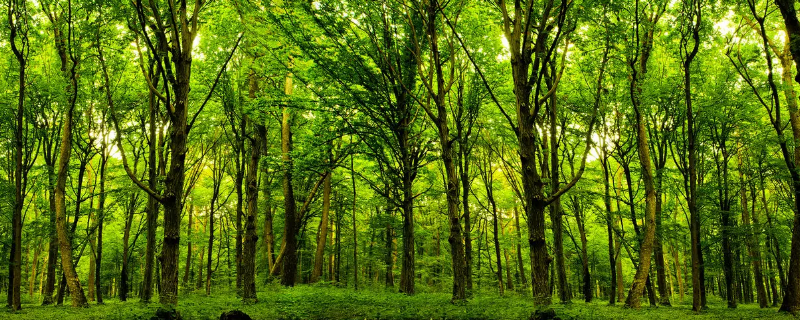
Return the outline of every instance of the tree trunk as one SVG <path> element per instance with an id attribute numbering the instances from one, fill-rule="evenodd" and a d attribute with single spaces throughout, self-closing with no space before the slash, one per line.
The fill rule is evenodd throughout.
<path id="1" fill-rule="evenodd" d="M 127 301 L 129 290 L 130 292 L 129 275 L 129 266 L 131 250 L 130 243 L 130 232 L 132 227 L 134 214 L 136 213 L 138 198 L 137 192 L 136 191 L 130 193 L 128 204 L 126 208 L 125 223 L 123 233 L 123 242 L 122 265 L 120 273 L 120 278 L 119 297 L 120 301 Z"/>
<path id="2" fill-rule="evenodd" d="M 299 228 L 297 218 L 297 212 L 292 179 L 293 173 L 293 160 L 291 156 L 292 149 L 292 136 L 291 127 L 293 120 L 293 115 L 288 105 L 284 106 L 282 118 L 282 132 L 281 136 L 282 156 L 284 174 L 283 181 L 285 227 L 284 228 L 284 244 L 281 250 L 283 253 L 281 284 L 285 286 L 294 286 L 297 274 L 297 266 L 298 262 L 297 251 L 297 233 Z M 288 73 L 286 77 L 284 91 L 287 97 L 292 95 L 292 74 Z"/>
<path id="3" fill-rule="evenodd" d="M 156 198 L 152 195 L 148 195 L 148 199 L 146 209 L 146 237 L 145 260 L 144 272 L 142 282 L 142 290 L 140 296 L 141 302 L 148 303 L 152 300 L 153 275 L 156 245 L 156 234 L 158 226 L 159 204 Z M 148 174 L 148 187 L 152 190 L 157 190 L 158 181 L 157 176 L 157 171 L 158 165 L 156 154 L 160 152 L 156 133 L 159 114 L 159 102 L 153 92 L 150 92 L 148 96 L 149 119 L 148 156 L 147 166 Z M 155 86 L 157 86 L 160 72 L 153 72 L 151 67 L 150 74 Z"/>
<path id="4" fill-rule="evenodd" d="M 522 291 L 527 293 L 528 284 L 525 270 L 524 261 L 522 257 L 522 251 L 520 242 L 522 237 L 521 236 L 519 217 L 517 206 L 515 206 L 513 210 L 514 210 L 514 222 L 516 234 L 515 243 L 516 241 L 516 251 L 518 267 L 518 271 L 521 279 L 522 285 Z"/>
<path id="5" fill-rule="evenodd" d="M 460 200 L 458 192 L 458 179 L 453 158 L 453 151 L 448 120 L 448 108 L 444 101 L 447 92 L 438 41 L 438 31 L 436 27 L 437 16 L 440 9 L 438 0 L 430 0 L 427 12 L 428 16 L 427 31 L 430 41 L 430 49 L 436 75 L 436 92 L 431 91 L 436 109 L 436 116 L 428 109 L 428 114 L 435 123 L 439 136 L 439 144 L 441 148 L 441 157 L 444 166 L 446 179 L 446 194 L 448 210 L 448 218 L 450 231 L 448 241 L 450 245 L 453 276 L 452 300 L 454 301 L 466 299 L 466 269 L 466 265 L 461 225 Z M 500 259 L 498 250 L 498 264 Z"/>
<path id="6" fill-rule="evenodd" d="M 655 182 L 656 188 L 656 237 L 654 243 L 654 251 L 656 270 L 656 282 L 660 298 L 658 303 L 664 306 L 671 306 L 669 289 L 666 282 L 667 275 L 666 274 L 662 238 L 663 240 L 662 229 L 662 174 L 666 160 L 666 152 L 659 148 L 658 160 L 656 168 L 656 178 Z"/>
<path id="7" fill-rule="evenodd" d="M 235 251 L 236 262 L 235 266 L 236 276 L 236 288 L 241 291 L 242 285 L 242 243 L 243 235 L 242 220 L 244 213 L 244 208 L 245 197 L 243 189 L 243 184 L 246 167 L 245 163 L 246 159 L 246 152 L 244 149 L 244 132 L 247 130 L 245 117 L 243 114 L 239 130 L 243 133 L 237 138 L 235 150 L 235 162 L 234 189 L 235 190 L 237 199 L 236 208 L 236 226 Z"/>
<path id="8" fill-rule="evenodd" d="M 11 28 L 10 37 L 11 46 L 19 65 L 18 92 L 14 136 L 14 201 L 11 225 L 12 225 L 12 238 L 10 252 L 9 277 L 8 304 L 14 312 L 21 309 L 21 301 L 20 290 L 21 286 L 22 242 L 22 215 L 25 191 L 29 166 L 23 161 L 23 154 L 27 143 L 22 141 L 28 137 L 23 131 L 25 119 L 24 110 L 26 83 L 26 57 L 16 45 L 17 31 L 23 31 L 22 50 L 26 50 L 27 42 L 27 30 L 18 30 L 17 24 L 27 20 L 27 13 L 22 11 L 21 5 L 16 1 L 9 1 L 8 22 Z M 24 13 L 26 17 L 20 19 Z"/>
<path id="9" fill-rule="evenodd" d="M 510 266 L 508 250 L 507 249 L 503 249 L 504 257 L 506 266 L 505 271 L 506 269 L 506 288 L 513 291 L 514 289 L 514 282 L 513 278 L 511 274 L 511 268 Z"/>
<path id="10" fill-rule="evenodd" d="M 187 241 L 187 250 L 186 261 L 184 269 L 184 273 L 182 282 L 184 287 L 190 290 L 192 289 L 189 285 L 190 281 L 190 275 L 192 263 L 192 231 L 194 223 L 193 217 L 195 214 L 194 204 L 190 204 L 190 207 L 188 211 Z"/>
<path id="11" fill-rule="evenodd" d="M 56 268 L 58 256 L 58 241 L 56 229 L 55 200 L 55 192 L 56 178 L 54 167 L 55 162 L 53 157 L 54 151 L 50 148 L 55 144 L 50 142 L 45 149 L 44 156 L 47 170 L 49 207 L 48 214 L 49 221 L 48 230 L 49 236 L 47 261 L 46 280 L 42 292 L 42 305 L 45 306 L 53 304 L 53 292 L 55 288 L 56 278 Z"/>
<path id="12" fill-rule="evenodd" d="M 748 203 L 746 177 L 743 171 L 743 161 L 741 152 L 741 148 L 737 148 L 737 157 L 739 169 L 739 176 L 740 182 L 744 184 L 741 187 L 740 194 L 742 210 L 742 225 L 746 229 L 745 240 L 748 250 L 749 259 L 753 268 L 754 277 L 756 288 L 757 298 L 760 308 L 766 308 L 768 305 L 768 301 L 765 287 L 763 281 L 761 254 L 759 246 L 758 235 L 755 228 L 751 227 L 751 218 L 748 209 Z M 759 225 L 755 211 L 752 218 L 754 225 Z"/>
<path id="13" fill-rule="evenodd" d="M 626 307 L 640 308 L 640 299 L 648 278 L 650 269 L 655 233 L 655 213 L 656 195 L 654 186 L 653 175 L 652 162 L 648 145 L 648 139 L 646 126 L 644 117 L 640 109 L 640 100 L 641 89 L 638 78 L 639 75 L 636 66 L 632 63 L 631 67 L 632 71 L 630 89 L 631 100 L 634 107 L 636 122 L 636 132 L 638 157 L 641 164 L 642 178 L 644 182 L 646 195 L 645 198 L 645 226 L 644 235 L 639 252 L 639 261 L 637 271 L 626 301 Z M 646 65 L 647 58 L 645 52 L 642 55 L 642 65 Z M 646 74 L 645 70 L 642 70 L 642 75 Z"/>
<path id="14" fill-rule="evenodd" d="M 59 249 L 61 256 L 63 274 L 66 278 L 66 283 L 69 288 L 72 297 L 71 299 L 73 307 L 83 307 L 87 306 L 86 298 L 72 260 L 72 247 L 69 234 L 67 227 L 65 195 L 66 179 L 69 172 L 68 168 L 71 155 L 72 145 L 72 124 L 77 92 L 76 66 L 72 65 L 71 71 L 70 84 L 68 90 L 70 97 L 70 105 L 65 116 L 63 127 L 58 162 L 58 172 L 55 191 L 56 229 L 59 241 Z"/>
<path id="15" fill-rule="evenodd" d="M 356 183 L 354 171 L 354 156 L 355 155 L 351 154 L 351 161 L 350 165 L 352 186 L 353 190 L 352 212 L 353 242 L 354 280 L 354 289 L 358 291 L 358 276 L 359 272 L 358 261 L 358 243 L 357 236 L 358 232 L 357 227 L 357 215 L 356 217 L 357 198 Z M 353 143 L 351 135 L 350 141 L 351 145 Z M 330 173 L 326 178 L 327 180 L 330 176 Z"/>
<path id="16" fill-rule="evenodd" d="M 315 254 L 314 266 L 312 270 L 310 282 L 313 283 L 318 282 L 322 274 L 322 270 L 324 259 L 325 245 L 328 241 L 327 237 L 329 220 L 331 184 L 331 175 L 328 175 L 323 182 L 323 204 L 322 213 L 319 230 L 317 238 L 317 246 Z"/>
<path id="17" fill-rule="evenodd" d="M 605 143 L 603 146 L 603 155 L 601 159 L 602 163 L 604 178 L 604 202 L 606 213 L 606 222 L 608 242 L 608 249 L 610 272 L 609 304 L 614 305 L 616 301 L 616 286 L 617 282 L 616 263 L 616 253 L 614 241 L 614 234 L 613 225 L 616 218 L 612 208 L 610 190 L 610 185 L 609 181 L 610 175 L 608 163 L 608 157 L 606 153 Z"/>
<path id="18" fill-rule="evenodd" d="M 388 288 L 394 288 L 394 267 L 393 250 L 394 252 L 393 244 L 394 232 L 391 223 L 387 222 L 386 224 L 385 239 L 385 245 L 384 249 L 385 251 L 384 262 L 386 266 L 385 275 L 385 286 Z M 391 200 L 387 202 L 386 215 L 386 219 L 391 219 L 392 217 L 393 208 L 391 206 Z"/>
<path id="19" fill-rule="evenodd" d="M 254 131 L 256 131 L 251 142 L 250 161 L 248 165 L 246 182 L 247 188 L 247 211 L 245 219 L 245 235 L 241 265 L 242 297 L 245 302 L 257 302 L 255 282 L 255 265 L 256 245 L 258 241 L 258 237 L 256 231 L 256 224 L 258 209 L 258 178 L 259 164 L 262 154 L 262 150 L 264 143 L 260 138 L 265 135 L 266 128 L 261 124 L 253 122 Z M 255 98 L 254 94 L 257 87 L 255 78 L 251 76 L 250 83 L 251 98 Z"/>
<path id="20" fill-rule="evenodd" d="M 589 270 L 588 251 L 587 244 L 588 242 L 584 223 L 583 210 L 579 199 L 573 197 L 574 207 L 574 213 L 579 231 L 580 235 L 581 245 L 582 278 L 582 292 L 584 296 L 584 302 L 590 303 L 592 299 L 591 278 Z"/>
<path id="21" fill-rule="evenodd" d="M 786 284 L 784 288 L 785 295 L 780 310 L 793 313 L 800 312 L 800 210 L 795 210 L 794 215 L 792 231 L 792 237 L 789 267 Z M 794 5 L 794 1 L 784 0 L 777 0 L 776 3 L 780 10 L 789 40 L 789 48 L 796 68 L 800 68 L 800 25 Z M 782 150 L 784 154 L 792 181 L 792 185 L 795 207 L 800 207 L 800 175 L 795 171 L 799 161 L 798 156 L 799 149 L 795 148 L 794 162 L 789 161 L 788 154 L 785 150 L 786 148 L 782 144 Z M 793 137 L 796 144 L 800 135 L 800 128 L 797 128 L 797 110 L 790 110 L 790 116 L 792 120 Z M 800 77 L 795 76 L 795 81 L 800 82 Z M 785 145 L 782 138 L 782 143 Z"/>
<path id="22" fill-rule="evenodd" d="M 493 240 L 496 264 L 496 270 L 495 270 L 497 279 L 499 294 L 504 295 L 503 270 L 501 255 L 501 251 L 499 237 L 499 218 L 492 188 L 493 180 L 491 174 L 491 160 L 487 160 L 484 176 L 484 185 L 486 186 L 487 198 L 491 206 L 493 234 L 494 235 Z"/>
<path id="23" fill-rule="evenodd" d="M 103 242 L 103 230 L 105 215 L 105 201 L 106 195 L 105 191 L 106 177 L 106 173 L 108 158 L 108 151 L 106 137 L 104 136 L 101 143 L 100 174 L 100 191 L 97 218 L 97 239 L 95 263 L 95 286 L 96 300 L 98 304 L 103 304 L 102 283 L 102 264 Z M 103 130 L 105 130 L 105 117 L 103 118 Z M 105 111 L 103 114 L 105 116 Z"/>

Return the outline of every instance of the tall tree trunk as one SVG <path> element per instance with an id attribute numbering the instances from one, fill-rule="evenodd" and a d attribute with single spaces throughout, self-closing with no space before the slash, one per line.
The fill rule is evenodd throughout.
<path id="1" fill-rule="evenodd" d="M 354 155 L 351 153 L 350 162 L 351 177 L 353 192 L 352 211 L 353 243 L 353 250 L 354 272 L 354 289 L 358 291 L 358 276 L 359 272 L 358 261 L 358 243 L 357 236 L 358 232 L 357 227 L 357 215 L 356 217 L 357 198 L 356 183 L 354 171 Z M 353 143 L 351 135 L 350 141 L 351 145 Z M 330 174 L 325 178 L 329 179 Z"/>
<path id="2" fill-rule="evenodd" d="M 640 105 L 641 86 L 639 76 L 646 76 L 646 67 L 650 48 L 646 48 L 641 54 L 641 56 L 630 61 L 631 76 L 630 89 L 630 95 L 636 119 L 636 138 L 638 155 L 641 166 L 642 176 L 645 187 L 645 229 L 639 252 L 639 259 L 638 268 L 625 303 L 627 307 L 639 308 L 641 296 L 649 276 L 655 233 L 655 216 L 656 194 L 654 184 L 652 162 L 648 141 L 647 128 Z M 640 59 L 641 67 L 636 66 L 637 58 Z"/>
<path id="3" fill-rule="evenodd" d="M 21 309 L 21 300 L 20 291 L 21 285 L 22 243 L 22 215 L 25 190 L 27 182 L 28 166 L 23 160 L 23 154 L 27 143 L 23 141 L 28 137 L 23 131 L 25 119 L 24 110 L 26 83 L 26 74 L 27 50 L 28 43 L 27 36 L 27 28 L 22 29 L 17 24 L 28 21 L 25 3 L 21 4 L 17 1 L 9 1 L 8 20 L 10 27 L 10 41 L 13 52 L 19 65 L 18 72 L 18 92 L 14 136 L 14 201 L 11 225 L 12 225 L 12 238 L 10 252 L 9 277 L 8 304 L 14 312 Z M 21 48 L 17 47 L 18 32 L 22 32 Z"/>
<path id="4" fill-rule="evenodd" d="M 700 244 L 700 219 L 697 204 L 697 135 L 695 127 L 695 116 L 692 103 L 691 78 L 692 62 L 699 49 L 699 31 L 701 20 L 699 3 L 696 7 L 693 0 L 691 8 L 692 16 L 696 21 L 688 21 L 692 26 L 693 48 L 686 56 L 683 62 L 684 78 L 684 95 L 686 107 L 687 127 L 687 145 L 688 161 L 687 166 L 688 176 L 687 204 L 690 215 L 689 228 L 690 226 L 692 275 L 693 301 L 693 311 L 698 312 L 705 306 L 704 299 L 705 294 L 704 285 L 704 269 Z"/>
<path id="5" fill-rule="evenodd" d="M 189 285 L 190 281 L 190 277 L 192 262 L 192 254 L 193 250 L 192 245 L 192 230 L 194 225 L 194 221 L 195 209 L 193 204 L 190 204 L 188 212 L 187 239 L 187 248 L 186 261 L 184 269 L 184 273 L 182 281 L 185 288 L 191 290 L 191 287 Z"/>
<path id="6" fill-rule="evenodd" d="M 527 293 L 528 283 L 526 275 L 524 261 L 522 257 L 522 251 L 520 242 L 522 238 L 521 235 L 519 219 L 519 213 L 517 208 L 515 205 L 514 210 L 514 223 L 516 234 L 515 242 L 516 244 L 516 251 L 518 267 L 518 271 L 521 279 L 522 285 L 522 291 Z"/>
<path id="7" fill-rule="evenodd" d="M 292 148 L 292 136 L 291 127 L 293 120 L 293 116 L 292 112 L 288 106 L 284 106 L 282 117 L 282 131 L 281 138 L 283 169 L 284 171 L 283 184 L 285 220 L 284 227 L 284 244 L 281 251 L 284 252 L 283 257 L 281 284 L 285 286 L 294 286 L 296 280 L 298 259 L 297 254 L 297 233 L 299 228 L 297 218 L 297 212 L 292 179 L 293 173 L 293 160 L 291 156 Z M 285 81 L 284 92 L 287 97 L 291 96 L 293 87 L 291 73 L 287 73 Z"/>
<path id="8" fill-rule="evenodd" d="M 493 181 L 492 174 L 491 159 L 486 159 L 485 167 L 482 173 L 484 180 L 484 184 L 486 188 L 487 199 L 491 207 L 494 251 L 495 255 L 496 269 L 495 271 L 497 280 L 498 289 L 500 295 L 504 295 L 503 270 L 501 255 L 501 251 L 499 237 L 499 216 L 497 212 L 497 208 L 493 194 Z"/>
<path id="9" fill-rule="evenodd" d="M 322 270 L 324 259 L 325 246 L 328 240 L 328 229 L 330 205 L 331 179 L 331 175 L 328 175 L 323 182 L 323 204 L 322 213 L 319 230 L 317 238 L 317 246 L 315 254 L 314 266 L 312 270 L 310 282 L 313 283 L 318 282 L 322 274 Z"/>
<path id="10" fill-rule="evenodd" d="M 246 182 L 247 188 L 247 211 L 245 219 L 245 230 L 242 260 L 242 297 L 245 302 L 257 302 L 255 282 L 255 269 L 256 265 L 255 258 L 258 239 L 256 228 L 256 224 L 258 209 L 258 178 L 259 164 L 262 154 L 262 150 L 264 143 L 260 138 L 265 135 L 266 128 L 263 125 L 251 120 L 255 133 L 251 141 L 250 160 L 248 166 Z M 251 98 L 255 98 L 254 93 L 257 87 L 256 79 L 253 76 L 250 80 L 250 86 Z"/>
<path id="11" fill-rule="evenodd" d="M 237 199 L 236 208 L 236 226 L 235 251 L 236 262 L 235 266 L 236 276 L 236 288 L 241 291 L 242 283 L 242 244 L 243 235 L 242 220 L 244 213 L 245 197 L 243 187 L 243 183 L 246 170 L 246 166 L 245 162 L 247 153 L 244 148 L 244 132 L 247 130 L 245 117 L 243 114 L 239 130 L 242 132 L 235 143 L 237 145 L 236 149 L 235 164 L 234 187 Z"/>
<path id="12" fill-rule="evenodd" d="M 766 308 L 768 305 L 768 301 L 765 287 L 763 281 L 761 254 L 759 246 L 758 235 L 755 228 L 751 227 L 751 214 L 748 210 L 747 183 L 746 177 L 744 173 L 743 161 L 741 148 L 737 148 L 737 154 L 739 177 L 740 183 L 742 183 L 740 193 L 742 212 L 742 225 L 746 229 L 745 240 L 748 250 L 749 259 L 751 262 L 755 279 L 757 298 L 760 308 Z M 754 225 L 758 225 L 757 217 L 755 211 L 752 214 Z"/>
<path id="13" fill-rule="evenodd" d="M 59 250 L 61 255 L 62 267 L 63 272 L 72 297 L 71 302 L 74 307 L 83 307 L 87 306 L 86 296 L 85 295 L 72 260 L 72 246 L 68 229 L 67 228 L 65 195 L 66 179 L 69 172 L 68 166 L 71 155 L 72 145 L 72 125 L 75 106 L 77 98 L 77 81 L 76 70 L 77 66 L 74 62 L 70 69 L 69 74 L 70 83 L 67 90 L 69 97 L 70 104 L 66 113 L 62 129 L 62 134 L 58 162 L 58 171 L 55 190 L 56 228 L 59 241 Z"/>
<path id="14" fill-rule="evenodd" d="M 440 9 L 439 0 L 432 0 L 428 2 L 427 15 L 427 32 L 429 37 L 431 58 L 435 72 L 436 92 L 431 87 L 429 93 L 433 98 L 436 109 L 436 115 L 430 110 L 430 106 L 424 106 L 428 114 L 435 124 L 439 135 L 439 144 L 441 148 L 441 158 L 444 166 L 446 179 L 446 194 L 448 211 L 449 233 L 448 241 L 451 249 L 451 258 L 453 277 L 452 300 L 454 301 L 466 299 L 466 265 L 462 233 L 458 179 L 453 158 L 453 151 L 448 120 L 448 108 L 445 102 L 445 97 L 450 86 L 446 86 L 439 46 L 439 36 L 436 24 L 438 13 Z M 498 264 L 500 259 L 498 250 Z M 449 57 L 451 62 L 453 57 Z"/>
<path id="15" fill-rule="evenodd" d="M 54 168 L 55 163 L 53 155 L 55 151 L 51 148 L 55 143 L 47 143 L 44 153 L 44 158 L 47 170 L 49 207 L 48 214 L 49 221 L 48 230 L 49 234 L 46 277 L 42 292 L 42 305 L 44 306 L 53 304 L 53 292 L 55 288 L 56 278 L 56 268 L 58 256 L 58 241 L 56 229 L 55 200 L 55 194 L 56 176 Z"/>
<path id="16" fill-rule="evenodd" d="M 122 264 L 120 274 L 120 278 L 119 297 L 120 301 L 127 301 L 129 290 L 130 292 L 129 275 L 129 268 L 131 251 L 130 242 L 130 232 L 132 227 L 134 214 L 136 213 L 137 204 L 138 200 L 138 196 L 136 192 L 131 192 L 126 209 L 125 222 L 123 233 L 123 243 Z"/>
<path id="17" fill-rule="evenodd" d="M 659 149 L 658 159 L 655 171 L 656 177 L 655 181 L 656 195 L 656 237 L 654 243 L 654 251 L 656 270 L 656 282 L 659 294 L 659 304 L 665 306 L 671 306 L 669 289 L 666 282 L 667 275 L 665 265 L 662 238 L 663 240 L 662 229 L 662 196 L 662 188 L 663 172 L 666 161 L 666 150 Z"/>
<path id="18" fill-rule="evenodd" d="M 732 229 L 735 224 L 731 221 L 730 204 L 730 199 L 728 189 L 728 158 L 729 158 L 725 141 L 726 137 L 720 137 L 719 145 L 722 155 L 721 163 L 717 159 L 717 179 L 721 185 L 718 189 L 719 207 L 721 215 L 721 243 L 723 258 L 723 267 L 727 304 L 728 308 L 736 308 L 737 304 L 735 291 L 735 278 L 736 276 L 734 268 L 734 249 L 731 245 Z"/>
<path id="19" fill-rule="evenodd" d="M 459 126 L 460 147 L 459 148 L 460 157 L 459 162 L 460 166 L 460 180 L 462 185 L 461 204 L 464 223 L 464 227 L 463 231 L 464 237 L 465 267 L 465 273 L 466 289 L 467 295 L 471 295 L 473 288 L 472 256 L 471 219 L 469 204 L 469 198 L 471 187 L 471 183 L 469 175 L 470 166 L 469 155 L 469 151 L 465 150 L 467 142 L 468 136 L 463 135 L 461 126 Z M 519 247 L 519 235 L 517 238 L 517 244 Z"/>
<path id="20" fill-rule="evenodd" d="M 789 266 L 786 285 L 784 288 L 785 295 L 780 310 L 793 313 L 800 312 L 800 210 L 795 210 L 794 214 L 792 232 L 792 242 Z M 777 0 L 776 3 L 780 10 L 789 40 L 789 47 L 796 69 L 800 75 L 800 23 L 794 5 L 794 1 L 784 0 Z M 795 207 L 800 209 L 800 175 L 795 171 L 799 161 L 798 157 L 799 149 L 795 148 L 794 162 L 788 161 L 787 157 L 788 153 L 783 150 L 792 181 L 792 185 Z M 800 138 L 800 128 L 796 128 L 797 121 L 792 121 L 793 137 L 796 144 Z M 790 110 L 790 117 L 797 119 L 797 110 Z M 800 76 L 796 75 L 794 80 L 800 84 Z M 782 150 L 786 149 L 782 145 Z"/>
<path id="21" fill-rule="evenodd" d="M 158 226 L 159 204 L 154 195 L 148 195 L 146 210 L 146 240 L 144 272 L 142 282 L 142 290 L 140 296 L 141 302 L 148 303 L 151 301 L 153 291 L 153 273 L 155 262 L 156 240 L 156 234 Z M 158 183 L 157 174 L 158 164 L 156 154 L 160 152 L 157 140 L 157 128 L 159 113 L 159 102 L 153 92 L 149 92 L 148 99 L 149 121 L 148 126 L 149 130 L 148 135 L 148 159 L 147 163 L 148 177 L 148 187 L 152 190 L 157 190 Z M 151 67 L 150 74 L 152 79 L 154 79 L 154 86 L 158 86 L 159 72 L 153 72 Z"/>
<path id="22" fill-rule="evenodd" d="M 579 199 L 573 197 L 574 213 L 579 231 L 581 243 L 582 281 L 582 292 L 584 296 L 584 302 L 590 303 L 592 299 L 591 277 L 589 270 L 588 250 L 587 246 L 588 240 L 586 234 L 583 209 Z"/>
<path id="23" fill-rule="evenodd" d="M 105 190 L 108 155 L 107 141 L 105 136 L 101 140 L 100 171 L 100 189 L 97 218 L 97 227 L 96 231 L 97 235 L 97 240 L 95 262 L 95 286 L 96 300 L 98 304 L 103 304 L 103 295 L 102 291 L 103 287 L 102 282 L 102 265 L 103 243 L 103 230 L 105 215 L 105 203 L 106 195 Z M 103 129 L 105 132 L 105 117 L 103 117 Z"/>
<path id="24" fill-rule="evenodd" d="M 614 305 L 616 301 L 616 291 L 617 277 L 622 275 L 617 275 L 616 271 L 616 253 L 614 239 L 614 233 L 613 226 L 616 219 L 615 215 L 612 209 L 610 190 L 610 185 L 609 181 L 610 175 L 608 163 L 608 158 L 606 152 L 605 144 L 603 144 L 603 155 L 601 159 L 602 163 L 604 178 L 604 202 L 606 213 L 606 222 L 608 241 L 608 249 L 610 272 L 609 305 Z"/>
<path id="25" fill-rule="evenodd" d="M 388 288 L 394 288 L 394 264 L 393 253 L 394 233 L 392 225 L 390 222 L 386 222 L 385 240 L 385 244 L 384 251 L 385 249 L 384 264 L 386 265 L 385 276 L 385 286 Z M 386 216 L 386 220 L 392 218 L 393 209 L 391 204 L 391 200 L 387 201 Z M 388 191 L 388 185 L 387 188 Z"/>

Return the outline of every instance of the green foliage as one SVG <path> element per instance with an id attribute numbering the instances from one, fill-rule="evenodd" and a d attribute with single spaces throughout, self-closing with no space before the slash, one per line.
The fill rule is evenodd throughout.
<path id="1" fill-rule="evenodd" d="M 449 295 L 444 293 L 424 293 L 413 296 L 370 290 L 355 291 L 322 285 L 287 288 L 271 285 L 259 294 L 259 302 L 252 304 L 243 304 L 233 292 L 213 292 L 212 296 L 193 294 L 183 295 L 177 309 L 185 320 L 216 320 L 225 311 L 240 310 L 258 320 L 292 320 L 296 319 L 315 320 L 373 319 L 394 320 L 429 319 L 454 320 L 524 319 L 531 315 L 536 308 L 530 300 L 519 295 L 498 296 L 494 294 L 481 294 L 464 303 L 451 304 Z M 675 303 L 673 307 L 645 308 L 638 310 L 627 309 L 620 306 L 609 306 L 603 300 L 589 304 L 577 301 L 567 305 L 557 304 L 552 306 L 558 316 L 564 319 L 640 319 L 644 320 L 693 318 L 698 319 L 795 319 L 790 315 L 777 313 L 776 308 L 760 309 L 753 305 L 745 305 L 735 310 L 726 309 L 722 300 L 714 298 L 709 301 L 709 309 L 697 315 L 692 312 L 690 304 Z M 4 315 L 3 319 L 14 320 L 33 319 L 88 320 L 116 320 L 149 319 L 160 306 L 156 304 L 124 303 L 111 299 L 104 304 L 85 309 L 75 309 L 64 307 L 46 307 L 27 305 L 18 313 Z"/>

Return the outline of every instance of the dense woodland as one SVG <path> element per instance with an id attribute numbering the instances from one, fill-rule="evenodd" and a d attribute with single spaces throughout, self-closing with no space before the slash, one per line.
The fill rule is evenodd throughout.
<path id="1" fill-rule="evenodd" d="M 88 306 L 139 301 L 176 306 L 184 299 L 233 295 L 248 305 L 257 305 L 282 288 L 301 286 L 393 293 L 398 297 L 443 293 L 456 305 L 489 296 L 518 297 L 537 307 L 583 301 L 631 307 L 685 305 L 698 313 L 742 304 L 794 313 L 800 311 L 800 116 L 795 88 L 800 82 L 800 22 L 792 0 L 7 0 L 2 2 L 0 105 L 0 285 L 10 311 L 50 305 Z"/>

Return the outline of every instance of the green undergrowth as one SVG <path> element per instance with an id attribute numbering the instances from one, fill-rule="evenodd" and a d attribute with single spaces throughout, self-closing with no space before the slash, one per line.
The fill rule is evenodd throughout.
<path id="1" fill-rule="evenodd" d="M 423 293 L 412 296 L 376 290 L 354 291 L 350 289 L 322 286 L 300 286 L 293 288 L 270 286 L 259 292 L 259 302 L 251 304 L 243 304 L 234 292 L 216 292 L 211 296 L 189 293 L 182 295 L 177 309 L 185 320 L 218 319 L 221 313 L 235 309 L 242 310 L 256 320 L 289 319 L 446 319 L 460 320 L 485 319 L 527 319 L 537 309 L 529 299 L 518 295 L 499 296 L 487 293 L 478 294 L 466 303 L 451 304 L 449 295 L 445 293 Z M 778 313 L 776 308 L 760 309 L 754 304 L 741 305 L 735 310 L 727 309 L 722 301 L 712 297 L 709 310 L 696 315 L 691 311 L 690 300 L 683 303 L 674 302 L 674 307 L 653 307 L 645 306 L 637 310 L 624 308 L 620 304 L 610 307 L 606 301 L 596 301 L 589 304 L 576 300 L 570 304 L 553 304 L 552 308 L 561 319 L 640 319 L 644 320 L 665 319 L 671 320 L 686 319 L 797 319 L 790 315 Z M 139 303 L 135 298 L 128 302 L 121 302 L 115 299 L 108 299 L 104 305 L 91 304 L 89 308 L 74 308 L 66 306 L 39 306 L 30 301 L 17 314 L 6 311 L 0 312 L 0 319 L 20 320 L 25 319 L 41 320 L 54 319 L 73 320 L 114 319 L 135 320 L 149 320 L 159 307 L 158 303 L 146 304 Z"/>

